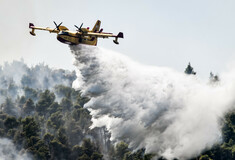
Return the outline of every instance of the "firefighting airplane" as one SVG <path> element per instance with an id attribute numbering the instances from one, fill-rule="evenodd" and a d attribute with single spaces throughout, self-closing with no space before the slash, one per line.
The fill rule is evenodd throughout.
<path id="1" fill-rule="evenodd" d="M 35 27 L 33 23 L 29 23 L 29 28 L 33 30 L 29 33 L 34 36 L 35 36 L 35 30 L 45 30 L 50 32 L 51 33 L 57 33 L 57 40 L 58 40 L 63 43 L 71 45 L 85 44 L 90 45 L 97 45 L 97 38 L 107 38 L 112 37 L 116 38 L 112 41 L 116 44 L 119 44 L 118 39 L 118 38 L 122 38 L 124 37 L 122 32 L 119 32 L 118 35 L 115 35 L 111 33 L 107 33 L 103 32 L 102 33 L 103 29 L 100 29 L 101 21 L 99 20 L 98 19 L 95 25 L 92 30 L 89 30 L 89 27 L 85 28 L 82 28 L 83 24 L 83 22 L 80 27 L 73 25 L 78 29 L 75 31 L 70 31 L 67 27 L 63 26 L 61 26 L 62 22 L 58 25 L 54 21 L 56 28 L 48 28 L 50 27 L 45 28 L 39 27 Z"/>

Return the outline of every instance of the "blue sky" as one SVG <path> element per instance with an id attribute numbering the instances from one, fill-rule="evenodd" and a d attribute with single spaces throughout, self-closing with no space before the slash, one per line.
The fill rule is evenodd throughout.
<path id="1" fill-rule="evenodd" d="M 1 45 L 0 50 L 1 58 L 0 62 L 9 61 L 22 58 L 29 64 L 35 64 L 40 62 L 44 62 L 52 67 L 70 69 L 74 69 L 72 64 L 73 58 L 67 45 L 61 43 L 56 40 L 56 35 L 46 32 L 38 31 L 36 37 L 32 37 L 28 32 L 28 23 L 31 22 L 38 26 L 47 27 L 54 27 L 53 21 L 61 22 L 71 30 L 75 30 L 74 24 L 79 25 L 84 22 L 84 27 L 92 27 L 97 19 L 101 20 L 104 31 L 116 33 L 120 31 L 124 32 L 124 39 L 120 41 L 120 45 L 115 45 L 111 39 L 100 39 L 97 46 L 120 52 L 143 64 L 168 67 L 183 72 L 188 62 L 190 62 L 200 77 L 208 77 L 210 71 L 220 73 L 226 70 L 228 64 L 234 63 L 235 41 L 235 9 L 234 11 L 235 1 L 229 0 L 224 1 L 214 0 L 199 0 L 195 1 L 191 0 L 131 0 L 127 1 L 123 0 L 116 1 L 108 0 L 101 0 L 97 1 L 91 0 L 75 0 L 65 1 L 59 0 L 55 1 L 49 0 L 45 1 L 27 0 L 13 2 L 5 0 L 0 0 L 0 15 L 1 23 L 0 28 L 1 32 L 0 41 Z"/>

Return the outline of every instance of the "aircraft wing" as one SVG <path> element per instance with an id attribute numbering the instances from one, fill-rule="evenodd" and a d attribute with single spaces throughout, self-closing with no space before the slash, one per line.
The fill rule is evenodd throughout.
<path id="1" fill-rule="evenodd" d="M 29 32 L 31 33 L 30 34 L 34 36 L 36 35 L 34 31 L 37 30 L 45 30 L 50 32 L 51 33 L 59 33 L 59 30 L 47 27 L 48 28 L 36 27 L 35 27 L 33 23 L 29 23 L 29 28 L 33 30 Z"/>
<path id="2" fill-rule="evenodd" d="M 91 32 L 87 32 L 89 33 L 84 33 L 85 36 L 93 36 L 97 37 L 106 38 L 111 37 L 124 38 L 122 31 L 121 33 L 120 31 L 118 35 L 115 35 L 111 33 L 107 33 L 101 32 L 102 33 Z"/>
<path id="3" fill-rule="evenodd" d="M 124 38 L 124 36 L 122 32 L 119 32 L 118 35 L 115 35 L 111 33 L 105 33 L 103 32 L 99 33 L 93 32 L 90 32 L 86 33 L 81 33 L 85 36 L 97 37 L 104 38 L 115 37 L 115 40 L 112 41 L 116 44 L 119 44 L 118 39 L 119 38 Z"/>

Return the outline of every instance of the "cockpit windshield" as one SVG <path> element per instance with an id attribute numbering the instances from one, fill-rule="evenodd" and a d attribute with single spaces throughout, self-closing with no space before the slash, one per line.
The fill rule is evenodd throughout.
<path id="1" fill-rule="evenodd" d="M 59 35 L 69 35 L 68 32 L 62 30 L 62 31 L 59 32 Z"/>

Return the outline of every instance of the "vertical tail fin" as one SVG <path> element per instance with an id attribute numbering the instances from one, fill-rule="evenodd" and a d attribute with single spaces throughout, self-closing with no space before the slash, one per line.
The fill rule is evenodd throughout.
<path id="1" fill-rule="evenodd" d="M 101 21 L 99 20 L 98 19 L 95 25 L 92 30 L 92 32 L 98 32 L 100 29 Z"/>

